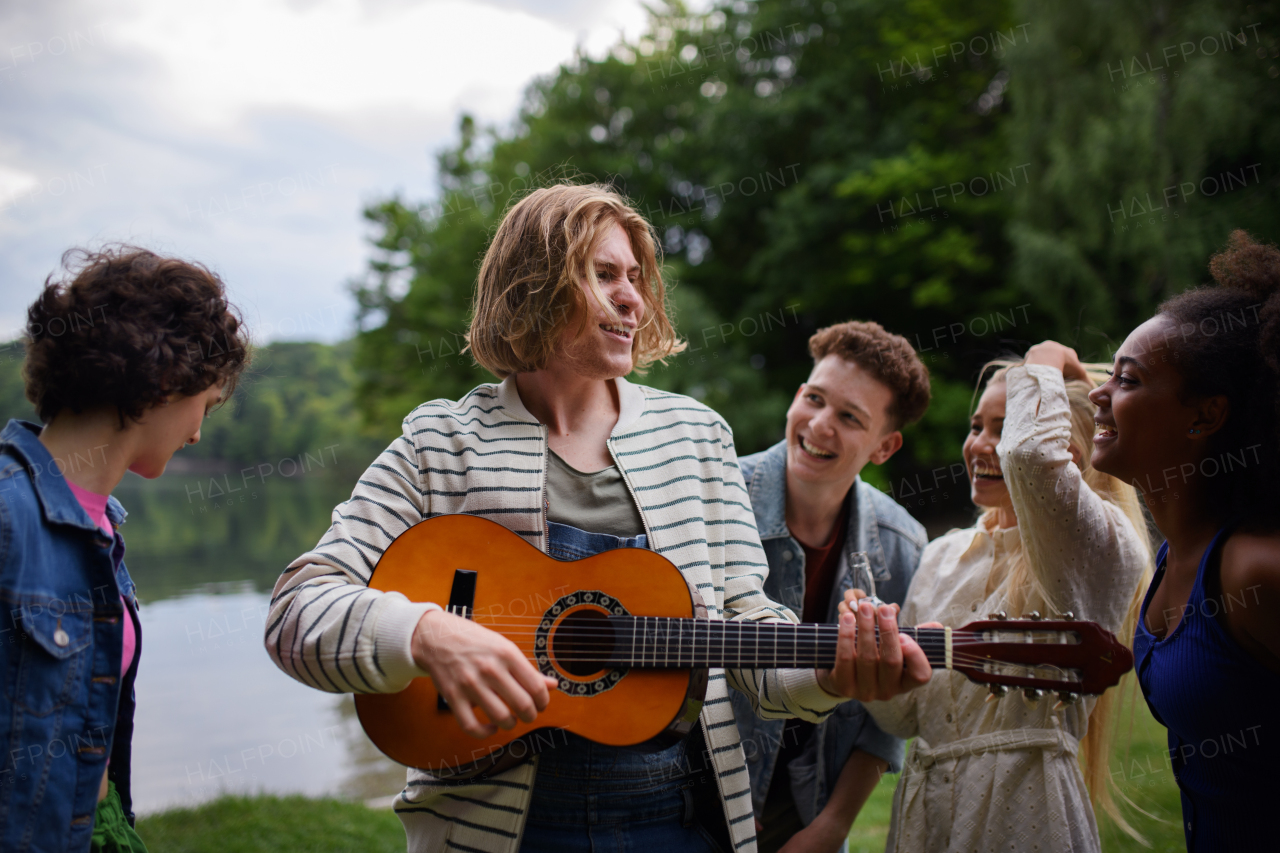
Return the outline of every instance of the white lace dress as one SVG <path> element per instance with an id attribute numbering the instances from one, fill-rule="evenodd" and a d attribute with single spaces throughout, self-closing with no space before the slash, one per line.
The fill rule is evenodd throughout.
<path id="1" fill-rule="evenodd" d="M 936 671 L 928 685 L 887 702 L 866 703 L 884 731 L 915 740 L 895 793 L 888 852 L 1099 851 L 1098 829 L 1076 757 L 1094 701 L 1088 700 L 1053 711 L 1053 693 L 1031 706 L 1018 691 L 988 703 L 989 691 L 956 672 Z M 1011 369 L 1007 375 L 1007 411 L 998 452 L 1019 522 L 1016 528 L 954 530 L 928 544 L 902 610 L 901 624 L 937 621 L 954 628 L 1010 607 L 999 584 L 1024 548 L 1039 556 L 1032 565 L 1038 579 L 1060 608 L 1118 633 L 1148 556 L 1142 536 L 1117 507 L 1104 501 L 1087 487 L 1069 452 L 1069 408 L 1061 372 L 1043 365 Z"/>

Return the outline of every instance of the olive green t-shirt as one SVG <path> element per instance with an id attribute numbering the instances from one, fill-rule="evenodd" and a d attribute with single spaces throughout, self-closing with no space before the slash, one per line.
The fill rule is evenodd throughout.
<path id="1" fill-rule="evenodd" d="M 643 521 L 618 468 L 614 465 L 594 473 L 581 472 L 573 468 L 553 451 L 549 451 L 550 457 L 547 479 L 548 521 L 569 525 L 587 532 L 609 534 L 620 537 L 632 537 L 645 533 Z"/>

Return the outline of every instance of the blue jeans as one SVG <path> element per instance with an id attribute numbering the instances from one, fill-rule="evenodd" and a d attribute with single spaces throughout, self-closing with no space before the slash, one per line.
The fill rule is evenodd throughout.
<path id="1" fill-rule="evenodd" d="M 710 831 L 702 825 L 710 818 L 723 824 L 722 809 L 717 792 L 713 769 L 694 773 L 690 760 L 697 764 L 700 756 L 690 756 L 690 746 L 703 753 L 700 732 L 664 750 L 610 747 L 564 732 L 565 742 L 541 753 L 521 849 L 522 853 L 608 853 L 627 851 L 690 853 L 722 853 L 722 846 L 713 839 L 714 822 Z M 585 532 L 564 524 L 549 523 L 549 554 L 559 559 L 578 559 L 619 547 L 648 547 L 645 535 L 628 538 Z"/>

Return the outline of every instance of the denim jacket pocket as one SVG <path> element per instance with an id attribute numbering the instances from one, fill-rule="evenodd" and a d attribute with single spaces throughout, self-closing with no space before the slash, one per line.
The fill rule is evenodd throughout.
<path id="1" fill-rule="evenodd" d="M 23 635 L 18 651 L 17 676 L 10 684 L 10 698 L 16 706 L 33 715 L 45 716 L 63 707 L 72 700 L 81 686 L 81 672 L 91 655 L 86 653 L 92 642 L 93 611 L 89 608 L 82 611 L 65 608 L 61 601 L 40 596 L 21 597 L 14 612 Z"/>

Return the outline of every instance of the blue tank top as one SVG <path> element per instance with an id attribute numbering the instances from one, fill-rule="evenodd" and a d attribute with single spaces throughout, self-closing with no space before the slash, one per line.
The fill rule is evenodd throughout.
<path id="1" fill-rule="evenodd" d="M 1142 691 L 1155 718 L 1168 729 L 1169 760 L 1181 794 L 1184 831 L 1188 852 L 1273 850 L 1280 848 L 1280 781 L 1280 677 L 1261 665 L 1231 637 L 1218 621 L 1218 614 L 1236 607 L 1258 606 L 1246 590 L 1245 599 L 1206 596 L 1206 573 L 1211 581 L 1217 577 L 1219 552 L 1226 537 L 1226 529 L 1220 530 L 1203 556 L 1181 622 L 1161 641 L 1146 629 L 1147 608 L 1164 575 L 1168 544 L 1164 542 L 1157 555 L 1157 570 L 1144 601 L 1134 640 L 1136 668 Z"/>

